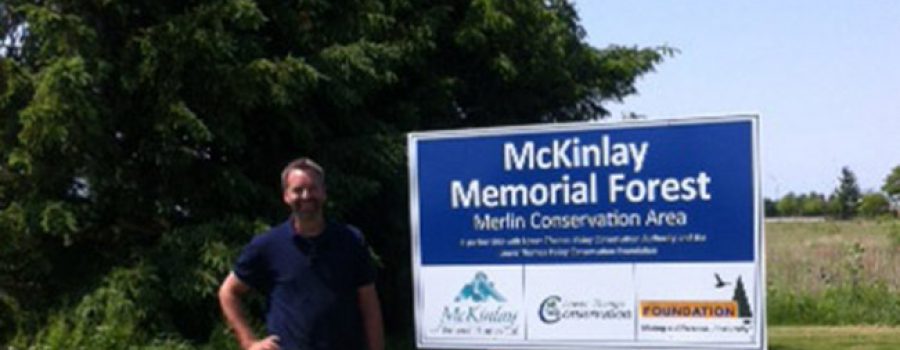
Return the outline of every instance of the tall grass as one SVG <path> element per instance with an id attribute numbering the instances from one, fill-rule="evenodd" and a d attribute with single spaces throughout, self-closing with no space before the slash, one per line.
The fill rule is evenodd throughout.
<path id="1" fill-rule="evenodd" d="M 770 223 L 766 225 L 768 277 L 768 321 L 772 324 L 810 324 L 833 325 L 862 324 L 900 325 L 900 244 L 898 240 L 900 225 L 896 220 L 834 221 L 810 223 Z"/>

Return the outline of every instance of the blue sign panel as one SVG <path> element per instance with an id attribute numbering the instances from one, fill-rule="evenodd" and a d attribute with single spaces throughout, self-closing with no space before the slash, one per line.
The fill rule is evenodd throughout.
<path id="1" fill-rule="evenodd" d="M 757 261 L 755 245 L 755 197 L 754 158 L 755 118 L 734 118 L 721 120 L 617 125 L 603 124 L 552 125 L 542 129 L 528 128 L 413 134 L 410 138 L 411 174 L 413 178 L 413 198 L 420 263 L 424 265 L 509 264 L 545 264 L 607 262 L 750 262 Z"/>

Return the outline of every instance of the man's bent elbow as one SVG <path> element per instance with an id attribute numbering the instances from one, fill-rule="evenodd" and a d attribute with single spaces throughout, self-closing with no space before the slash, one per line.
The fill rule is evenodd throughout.
<path id="1" fill-rule="evenodd" d="M 218 291 L 218 296 L 221 303 L 230 302 L 236 299 L 248 289 L 233 273 L 229 273 L 229 274 L 222 283 Z"/>

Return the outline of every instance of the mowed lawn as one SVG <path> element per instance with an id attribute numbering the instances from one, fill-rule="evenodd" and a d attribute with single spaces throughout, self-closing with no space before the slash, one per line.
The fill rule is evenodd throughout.
<path id="1" fill-rule="evenodd" d="M 808 349 L 825 350 L 895 350 L 900 349 L 900 327 L 858 326 L 769 326 L 769 350 L 804 350 Z"/>
<path id="2" fill-rule="evenodd" d="M 768 350 L 900 350 L 900 327 L 858 326 L 768 326 Z M 411 339 L 388 339 L 387 350 L 408 350 L 415 349 Z"/>

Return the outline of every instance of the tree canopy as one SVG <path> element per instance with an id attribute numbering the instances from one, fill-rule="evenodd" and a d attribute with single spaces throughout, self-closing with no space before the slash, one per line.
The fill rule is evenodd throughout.
<path id="1" fill-rule="evenodd" d="M 882 189 L 898 206 L 900 209 L 900 165 L 893 167 L 891 172 L 885 179 Z"/>
<path id="2" fill-rule="evenodd" d="M 162 348 L 212 343 L 223 337 L 214 292 L 240 247 L 255 233 L 285 216 L 279 197 L 278 172 L 286 162 L 303 154 L 317 159 L 329 171 L 330 216 L 361 226 L 384 268 L 379 280 L 389 331 L 404 333 L 410 317 L 405 133 L 413 130 L 599 119 L 609 114 L 603 105 L 635 93 L 634 81 L 674 52 L 670 49 L 614 46 L 600 49 L 588 46 L 573 5 L 565 1 L 438 0 L 255 1 L 251 0 L 133 1 L 40 1 L 6 0 L 0 6 L 0 229 L 0 343 L 39 344 L 62 348 L 118 348 L 125 344 L 162 344 Z"/>
<path id="3" fill-rule="evenodd" d="M 863 195 L 860 201 L 859 208 L 859 213 L 864 216 L 869 217 L 876 217 L 887 214 L 890 209 L 890 204 L 888 199 L 883 193 L 868 193 Z"/>
<path id="4" fill-rule="evenodd" d="M 832 195 L 832 200 L 834 207 L 833 211 L 836 216 L 843 219 L 849 218 L 856 215 L 862 195 L 854 173 L 846 166 L 841 169 L 841 174 L 838 179 L 839 184 Z"/>

